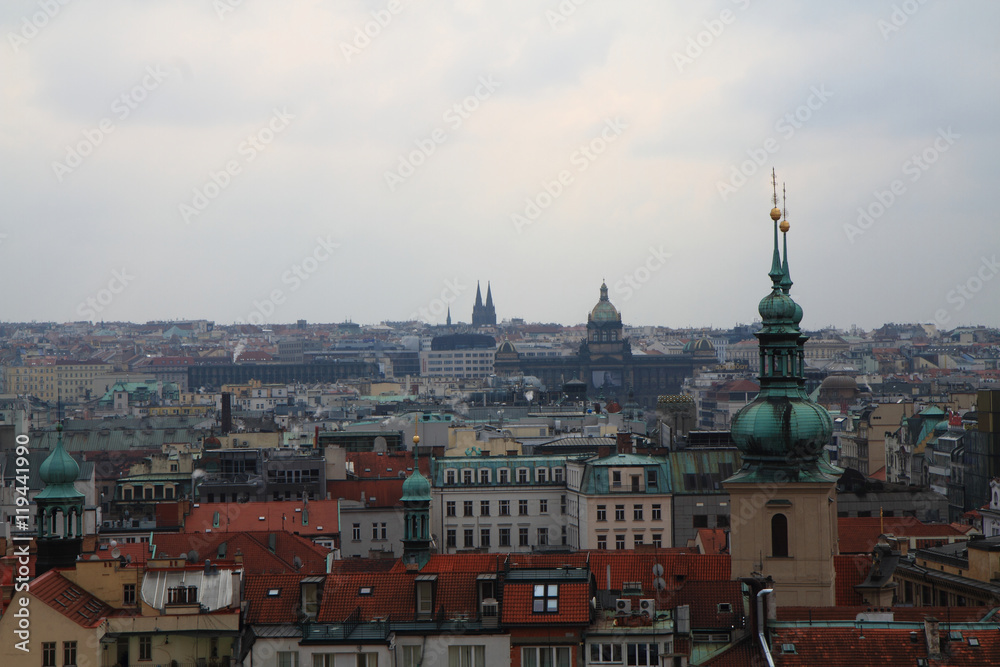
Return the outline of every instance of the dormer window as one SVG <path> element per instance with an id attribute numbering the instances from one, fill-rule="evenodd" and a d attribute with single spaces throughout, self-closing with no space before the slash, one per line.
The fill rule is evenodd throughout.
<path id="1" fill-rule="evenodd" d="M 558 584 L 538 584 L 534 586 L 533 595 L 533 613 L 558 613 Z"/>
<path id="2" fill-rule="evenodd" d="M 446 484 L 451 485 L 456 484 L 456 470 L 452 469 L 448 469 L 446 472 Z"/>

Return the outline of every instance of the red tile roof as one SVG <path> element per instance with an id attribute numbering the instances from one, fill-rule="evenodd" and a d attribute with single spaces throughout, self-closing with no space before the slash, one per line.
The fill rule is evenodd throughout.
<path id="1" fill-rule="evenodd" d="M 30 593 L 56 611 L 83 627 L 90 628 L 97 627 L 104 619 L 114 611 L 110 606 L 64 577 L 58 570 L 50 570 L 31 582 Z"/>
<path id="2" fill-rule="evenodd" d="M 664 569 L 664 576 L 668 589 L 675 588 L 685 581 L 727 581 L 731 579 L 731 562 L 729 554 L 704 554 L 680 553 L 661 550 L 648 553 L 629 551 L 590 551 L 590 568 L 595 577 L 597 589 L 621 590 L 623 582 L 641 582 L 644 590 L 653 590 L 653 565 L 660 564 Z M 607 568 L 610 564 L 611 570 L 611 581 L 608 587 Z"/>
<path id="3" fill-rule="evenodd" d="M 862 553 L 870 553 L 881 534 L 892 534 L 898 537 L 916 537 L 924 539 L 941 539 L 946 541 L 950 538 L 964 538 L 967 531 L 961 530 L 950 524 L 926 524 L 913 517 L 839 517 L 838 521 L 839 549 L 841 554 Z"/>
<path id="4" fill-rule="evenodd" d="M 844 606 L 860 605 L 864 603 L 862 595 L 856 591 L 854 587 L 864 582 L 873 562 L 870 555 L 838 555 L 834 557 L 835 579 L 835 605 Z"/>
<path id="5" fill-rule="evenodd" d="M 728 630 L 744 627 L 744 614 L 742 586 L 738 581 L 687 581 L 679 590 L 656 595 L 658 607 L 673 608 L 687 604 L 690 608 L 692 629 L 705 630 L 713 629 Z M 729 603 L 731 611 L 720 611 L 718 606 L 723 603 Z"/>
<path id="6" fill-rule="evenodd" d="M 875 667 L 916 666 L 918 657 L 926 659 L 928 655 L 924 632 L 917 630 L 917 642 L 910 641 L 910 629 L 840 628 L 781 628 L 772 635 L 772 653 L 777 667 L 816 667 Z M 949 666 L 954 667 L 996 665 L 1000 664 L 1000 639 L 995 629 L 985 627 L 982 631 L 962 630 L 963 641 L 941 642 L 945 660 L 928 660 L 929 667 Z M 781 652 L 781 644 L 794 644 L 795 654 Z M 968 644 L 969 637 L 975 637 L 980 644 L 977 648 Z M 947 636 L 946 626 L 942 625 L 942 636 Z"/>
<path id="7" fill-rule="evenodd" d="M 151 548 L 149 542 L 135 542 L 133 543 L 117 543 L 114 548 L 108 544 L 106 549 L 99 549 L 94 553 L 102 560 L 110 560 L 115 558 L 113 555 L 114 549 L 117 549 L 120 557 L 131 557 L 130 563 L 134 566 L 144 564 L 151 554 Z"/>
<path id="8" fill-rule="evenodd" d="M 283 531 L 266 532 L 255 531 L 242 533 L 198 533 L 158 534 L 153 537 L 153 544 L 157 547 L 156 556 L 161 558 L 165 555 L 176 557 L 196 550 L 199 563 L 205 559 L 214 560 L 218 558 L 220 546 L 225 543 L 225 559 L 232 560 L 238 554 L 242 555 L 244 570 L 248 573 L 258 574 L 275 573 L 296 573 L 300 575 L 308 573 L 325 573 L 328 550 L 306 538 Z M 271 534 L 275 534 L 275 551 L 271 551 L 269 547 Z M 303 564 L 296 570 L 294 560 L 297 556 Z"/>
<path id="9" fill-rule="evenodd" d="M 548 626 L 570 624 L 590 624 L 590 585 L 585 582 L 558 583 L 558 613 L 536 613 L 532 612 L 533 602 L 534 583 L 522 582 L 506 582 L 503 588 L 502 623 L 506 625 L 537 625 Z"/>
<path id="10" fill-rule="evenodd" d="M 187 533 L 220 532 L 275 531 L 282 529 L 306 536 L 330 535 L 338 533 L 338 500 L 317 500 L 309 502 L 295 501 L 280 501 L 237 503 L 200 503 L 198 507 L 192 506 L 191 512 L 186 518 L 183 530 Z M 308 525 L 301 524 L 308 513 Z M 218 521 L 216 526 L 216 513 L 218 513 Z"/>
<path id="11" fill-rule="evenodd" d="M 893 613 L 893 622 L 923 622 L 925 617 L 930 616 L 946 621 L 957 623 L 981 622 L 994 611 L 992 607 L 891 607 L 887 611 Z M 797 606 L 778 606 L 777 611 L 777 621 L 855 621 L 859 614 L 879 611 L 868 606 L 801 607 Z"/>
<path id="12" fill-rule="evenodd" d="M 298 613 L 301 606 L 300 589 L 301 575 L 295 574 L 270 575 L 248 574 L 244 580 L 244 599 L 246 606 L 244 620 L 245 624 L 266 624 L 295 623 L 300 620 Z M 276 596 L 270 596 L 266 593 L 273 590 L 278 592 Z"/>
<path id="13" fill-rule="evenodd" d="M 414 575 L 408 573 L 388 572 L 366 572 L 327 576 L 323 592 L 323 596 L 317 620 L 322 623 L 336 623 L 344 621 L 356 609 L 360 609 L 360 620 L 367 621 L 377 617 L 383 618 L 387 617 L 397 621 L 410 621 L 414 619 L 415 607 Z M 366 594 L 361 594 L 364 589 L 371 591 Z"/>
<path id="14" fill-rule="evenodd" d="M 327 481 L 327 491 L 330 498 L 360 501 L 363 496 L 367 507 L 391 508 L 399 504 L 405 479 L 387 479 L 383 480 L 366 479 L 362 480 Z"/>
<path id="15" fill-rule="evenodd" d="M 752 633 L 729 647 L 728 649 L 703 663 L 703 667 L 768 667 L 756 634 Z"/>
<path id="16" fill-rule="evenodd" d="M 698 529 L 698 539 L 704 554 L 719 554 L 728 553 L 726 530 L 719 528 L 712 529 L 706 528 Z"/>
<path id="17" fill-rule="evenodd" d="M 375 479 L 400 478 L 401 471 L 405 477 L 412 473 L 413 467 L 413 454 L 408 451 L 382 453 L 372 452 L 350 452 L 346 454 L 346 462 L 353 463 L 354 475 L 359 478 Z"/>

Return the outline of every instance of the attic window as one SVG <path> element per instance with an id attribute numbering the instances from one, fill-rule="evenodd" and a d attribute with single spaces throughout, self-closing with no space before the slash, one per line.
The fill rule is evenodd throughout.
<path id="1" fill-rule="evenodd" d="M 782 654 L 796 654 L 796 648 L 794 643 L 782 643 L 781 648 Z"/>
<path id="2" fill-rule="evenodd" d="M 272 588 L 267 590 L 267 597 L 278 597 L 280 594 L 280 588 Z"/>
<path id="3" fill-rule="evenodd" d="M 373 589 L 372 587 L 360 587 L 358 593 L 359 596 L 368 596 L 372 595 Z"/>
<path id="4" fill-rule="evenodd" d="M 974 637 L 969 637 L 968 642 L 969 646 L 974 647 L 979 647 L 980 643 L 978 639 Z"/>
<path id="5" fill-rule="evenodd" d="M 640 595 L 642 594 L 642 582 L 623 582 L 622 585 L 622 592 L 621 590 L 623 596 Z"/>
<path id="6" fill-rule="evenodd" d="M 547 585 L 539 584 L 534 586 L 533 597 L 533 613 L 558 613 L 558 584 L 549 584 Z"/>
<path id="7" fill-rule="evenodd" d="M 732 613 L 732 607 L 731 603 L 719 603 L 717 606 L 717 613 Z"/>
<path id="8" fill-rule="evenodd" d="M 951 641 L 962 641 L 963 637 L 960 631 L 950 631 L 947 638 Z"/>
<path id="9" fill-rule="evenodd" d="M 264 521 L 266 520 L 265 516 L 259 516 L 258 519 L 260 521 Z"/>

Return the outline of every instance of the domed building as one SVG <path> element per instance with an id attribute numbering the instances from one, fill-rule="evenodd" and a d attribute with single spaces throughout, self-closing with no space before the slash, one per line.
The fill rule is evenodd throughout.
<path id="1" fill-rule="evenodd" d="M 741 453 L 744 466 L 723 484 L 730 495 L 732 574 L 734 578 L 757 576 L 773 579 L 779 605 L 832 606 L 836 598 L 834 558 L 838 551 L 836 484 L 843 471 L 831 465 L 824 457 L 824 447 L 832 437 L 833 425 L 828 410 L 810 400 L 805 390 L 804 345 L 807 339 L 798 327 L 804 313 L 789 295 L 792 284 L 788 264 L 787 240 L 788 222 L 780 223 L 784 242 L 783 262 L 778 244 L 778 221 L 782 212 L 775 207 L 770 215 L 774 224 L 774 244 L 771 271 L 772 291 L 761 300 L 758 309 L 764 326 L 756 335 L 759 341 L 759 380 L 761 389 L 756 399 L 733 416 L 731 436 Z"/>
<path id="2" fill-rule="evenodd" d="M 710 339 L 706 337 L 701 338 L 689 341 L 683 346 L 683 353 L 691 355 L 697 365 L 708 365 L 718 362 L 718 355 L 714 345 Z"/>
<path id="3" fill-rule="evenodd" d="M 607 283 L 602 283 L 598 301 L 587 315 L 586 336 L 580 345 L 578 353 L 572 356 L 531 357 L 511 353 L 516 352 L 507 340 L 502 343 L 495 356 L 494 371 L 499 375 L 521 375 L 538 377 L 550 392 L 576 381 L 586 383 L 586 398 L 624 399 L 627 387 L 632 387 L 635 402 L 644 407 L 655 407 L 658 396 L 679 394 L 683 380 L 693 374 L 694 364 L 692 354 L 633 354 L 631 343 L 625 336 L 622 315 L 610 300 Z"/>
<path id="4" fill-rule="evenodd" d="M 413 435 L 414 465 L 413 473 L 403 482 L 401 500 L 404 510 L 403 562 L 406 566 L 421 569 L 430 559 L 431 544 L 430 522 L 431 486 L 429 480 L 420 472 L 417 448 L 420 440 L 419 436 Z"/>
<path id="5" fill-rule="evenodd" d="M 41 465 L 38 472 L 45 488 L 33 498 L 37 508 L 37 559 L 35 571 L 36 576 L 56 567 L 71 567 L 82 550 L 85 495 L 73 485 L 80 473 L 80 465 L 63 449 L 62 426 L 58 425 L 56 446 Z"/>
<path id="6" fill-rule="evenodd" d="M 821 405 L 830 406 L 850 405 L 856 401 L 861 392 L 855 379 L 849 375 L 831 375 L 824 379 L 819 388 L 818 401 Z"/>

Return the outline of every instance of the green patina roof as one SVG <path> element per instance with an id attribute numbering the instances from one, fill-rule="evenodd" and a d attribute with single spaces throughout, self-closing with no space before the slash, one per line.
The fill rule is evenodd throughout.
<path id="1" fill-rule="evenodd" d="M 591 320 L 597 322 L 617 322 L 620 318 L 618 311 L 609 301 L 607 284 L 603 282 L 600 291 L 600 299 L 593 309 L 590 315 Z"/>
<path id="2" fill-rule="evenodd" d="M 39 469 L 39 475 L 45 487 L 36 497 L 36 499 L 60 499 L 82 499 L 85 495 L 75 488 L 74 483 L 80 472 L 79 464 L 65 451 L 62 442 L 62 430 L 59 426 L 56 445 L 49 456 L 44 460 Z"/>
<path id="3" fill-rule="evenodd" d="M 431 484 L 415 465 L 413 473 L 405 480 L 402 486 L 402 502 L 431 502 Z"/>

